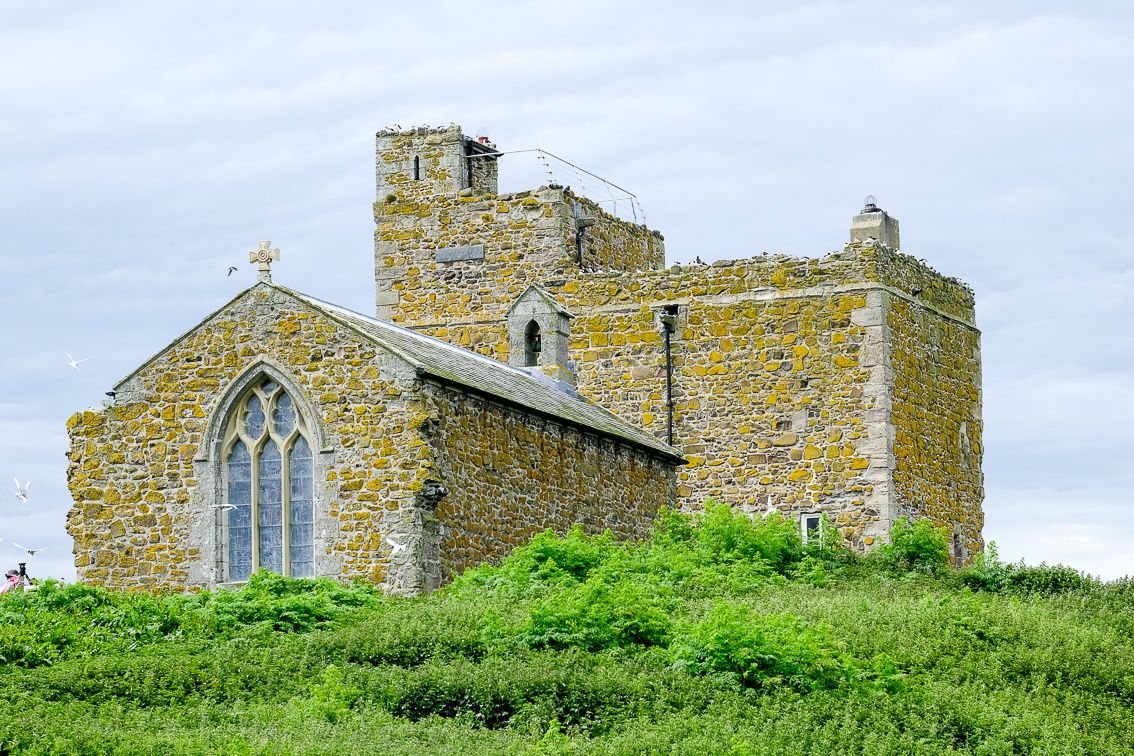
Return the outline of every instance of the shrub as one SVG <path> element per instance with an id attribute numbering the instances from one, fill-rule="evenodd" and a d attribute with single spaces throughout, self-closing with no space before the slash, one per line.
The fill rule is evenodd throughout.
<path id="1" fill-rule="evenodd" d="M 1021 561 L 1015 564 L 1007 564 L 1000 561 L 995 543 L 990 543 L 973 566 L 960 571 L 959 577 L 962 584 L 974 590 L 990 592 L 1008 592 L 1049 596 L 1077 592 L 1106 590 L 1098 580 L 1065 565 L 1049 565 L 1042 563 L 1037 566 L 1030 566 Z"/>
<path id="2" fill-rule="evenodd" d="M 661 508 L 651 531 L 651 540 L 653 544 L 661 546 L 687 546 L 693 543 L 696 535 L 692 516 L 678 511 L 667 506 Z"/>
<path id="3" fill-rule="evenodd" d="M 826 562 L 821 559 L 809 555 L 797 565 L 794 574 L 795 578 L 811 584 L 817 587 L 825 587 L 828 583 L 828 571 L 826 566 Z"/>
<path id="4" fill-rule="evenodd" d="M 516 549 L 499 566 L 483 565 L 467 571 L 457 578 L 449 589 L 449 593 L 481 595 L 486 592 L 517 597 L 538 595 L 550 587 L 581 582 L 587 579 L 591 572 L 609 560 L 624 556 L 627 546 L 615 540 L 609 531 L 597 536 L 587 535 L 577 523 L 562 537 L 550 530 L 537 535 L 529 544 Z"/>
<path id="5" fill-rule="evenodd" d="M 546 582 L 559 582 L 565 578 L 577 581 L 586 580 L 590 573 L 620 548 L 620 544 L 615 543 L 613 536 L 609 530 L 599 536 L 587 536 L 579 525 L 575 524 L 569 530 L 566 536 L 562 538 L 550 530 L 539 535 L 528 545 L 517 550 L 511 561 L 518 567 L 522 567 Z"/>
<path id="6" fill-rule="evenodd" d="M 1129 612 L 1128 616 L 1134 615 L 1134 577 L 1128 576 L 1101 585 L 1096 593 L 1104 602 Z"/>
<path id="7" fill-rule="evenodd" d="M 95 655 L 107 650 L 121 650 L 159 641 L 169 636 L 181 634 L 183 597 L 119 592 L 78 584 L 67 585 L 53 580 L 41 582 L 36 591 L 8 594 L 0 598 L 0 663 L 26 667 L 36 667 L 70 657 Z"/>
<path id="8" fill-rule="evenodd" d="M 545 648 L 557 649 L 576 648 L 591 651 L 607 649 L 663 645 L 668 637 L 670 622 L 665 602 L 659 597 L 657 586 L 645 587 L 625 578 L 608 583 L 603 576 L 597 576 L 586 583 L 554 593 L 539 601 L 532 607 L 529 620 L 518 630 L 517 638 L 524 645 L 534 649 Z"/>
<path id="9" fill-rule="evenodd" d="M 374 666 L 386 664 L 407 667 L 418 665 L 432 658 L 445 659 L 461 657 L 477 659 L 485 655 L 499 632 L 498 622 L 493 622 L 496 612 L 483 606 L 441 597 L 429 597 L 422 599 L 391 599 L 384 604 L 383 610 L 347 627 L 315 635 L 309 643 L 310 652 L 320 658 Z"/>
<path id="10" fill-rule="evenodd" d="M 978 555 L 973 565 L 958 571 L 958 577 L 963 585 L 971 589 L 989 592 L 999 592 L 1005 588 L 1007 579 L 1013 567 L 1000 561 L 996 542 L 989 542 L 982 553 Z"/>
<path id="11" fill-rule="evenodd" d="M 671 648 L 675 666 L 692 674 L 711 675 L 734 681 L 746 687 L 760 689 L 785 685 L 800 691 L 835 687 L 848 678 L 848 667 L 828 631 L 806 625 L 791 614 L 761 614 L 741 605 L 717 603 L 708 618 L 695 624 L 675 640 Z"/>
<path id="12" fill-rule="evenodd" d="M 362 688 L 364 700 L 397 716 L 416 721 L 432 717 L 469 720 L 489 729 L 534 724 L 537 730 L 545 730 L 553 718 L 563 725 L 592 731 L 605 728 L 627 714 L 655 707 L 660 709 L 688 705 L 704 708 L 719 692 L 699 680 L 632 657 L 578 652 L 521 652 L 511 657 L 491 657 L 476 663 L 465 660 L 433 661 L 410 670 L 374 668 L 357 671 L 348 684 Z"/>
<path id="13" fill-rule="evenodd" d="M 694 518 L 694 530 L 698 547 L 714 561 L 723 562 L 762 559 L 776 571 L 784 575 L 791 566 L 802 559 L 802 538 L 796 525 L 777 514 L 773 514 L 761 519 L 755 519 L 742 512 L 736 511 L 726 504 L 717 504 L 708 500 L 703 511 Z"/>
<path id="14" fill-rule="evenodd" d="M 1004 582 L 1006 589 L 1015 592 L 1049 596 L 1085 590 L 1098 586 L 1098 581 L 1066 565 L 1049 565 L 1042 563 L 1037 566 L 1029 566 L 1021 562 L 1007 572 Z"/>
<path id="15" fill-rule="evenodd" d="M 948 563 L 948 548 L 946 536 L 927 519 L 920 519 L 912 523 L 904 519 L 899 519 L 890 530 L 890 542 L 875 550 L 876 557 L 885 567 L 895 572 L 921 572 L 931 574 L 938 574 L 944 571 Z"/>
<path id="16" fill-rule="evenodd" d="M 328 665 L 317 682 L 311 685 L 308 698 L 294 698 L 290 702 L 294 710 L 302 714 L 315 716 L 333 724 L 350 713 L 351 708 L 362 694 L 361 690 L 347 684 L 342 670 L 334 665 Z"/>
<path id="17" fill-rule="evenodd" d="M 294 579 L 261 570 L 254 573 L 240 590 L 205 592 L 189 599 L 188 611 L 197 632 L 212 634 L 257 626 L 283 632 L 304 632 L 320 627 L 325 627 L 360 608 L 375 605 L 382 600 L 381 589 L 371 584 L 359 582 L 346 586 L 331 578 L 311 579 Z"/>

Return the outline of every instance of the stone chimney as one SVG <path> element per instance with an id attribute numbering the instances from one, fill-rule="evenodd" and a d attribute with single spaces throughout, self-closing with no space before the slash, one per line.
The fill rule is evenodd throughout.
<path id="1" fill-rule="evenodd" d="M 893 250 L 900 250 L 899 222 L 877 206 L 875 197 L 871 195 L 866 197 L 863 210 L 853 217 L 850 232 L 850 242 L 862 241 L 873 238 L 886 247 Z"/>

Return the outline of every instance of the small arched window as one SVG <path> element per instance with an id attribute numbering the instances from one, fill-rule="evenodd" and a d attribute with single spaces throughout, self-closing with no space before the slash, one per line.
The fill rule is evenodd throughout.
<path id="1" fill-rule="evenodd" d="M 264 378 L 253 385 L 236 403 L 226 425 L 222 447 L 225 484 L 222 511 L 225 515 L 227 580 L 244 581 L 258 568 L 295 577 L 313 576 L 313 460 L 307 428 L 291 397 L 271 378 Z"/>
<path id="2" fill-rule="evenodd" d="M 525 366 L 536 366 L 540 364 L 540 356 L 542 349 L 542 341 L 540 327 L 535 320 L 531 320 L 526 326 L 524 339 L 525 347 Z"/>
<path id="3" fill-rule="evenodd" d="M 420 160 L 419 156 L 415 156 L 413 164 L 413 180 L 420 180 Z"/>

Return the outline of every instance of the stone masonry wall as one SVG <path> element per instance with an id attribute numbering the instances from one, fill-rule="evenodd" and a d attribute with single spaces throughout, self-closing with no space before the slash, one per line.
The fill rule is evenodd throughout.
<path id="1" fill-rule="evenodd" d="M 448 490 L 436 509 L 441 528 L 442 581 L 446 581 L 473 565 L 499 560 L 546 528 L 563 534 L 573 523 L 580 523 L 588 533 L 599 533 L 609 528 L 620 539 L 643 539 L 661 506 L 672 503 L 674 484 L 673 464 L 640 450 L 560 423 L 523 413 L 493 401 L 439 387 L 431 392 L 437 423 L 432 442 L 438 451 L 436 471 Z"/>
<path id="2" fill-rule="evenodd" d="M 925 482 L 935 460 L 914 461 L 914 447 L 906 443 L 910 422 L 894 393 L 916 385 L 919 403 L 937 402 L 939 413 L 970 416 L 980 394 L 952 392 L 958 380 L 979 387 L 979 359 L 958 363 L 951 379 L 929 385 L 938 378 L 890 361 L 891 339 L 908 335 L 915 345 L 972 311 L 972 292 L 905 256 L 865 242 L 820 259 L 777 256 L 622 273 L 574 272 L 566 278 L 540 281 L 573 313 L 569 349 L 580 393 L 665 440 L 666 424 L 664 334 L 659 316 L 668 305 L 677 309 L 678 327 L 671 340 L 674 375 L 674 444 L 690 461 L 679 473 L 678 502 L 695 510 L 710 496 L 758 512 L 770 503 L 790 515 L 826 511 L 852 545 L 868 547 L 883 537 L 899 512 L 926 514 L 949 529 L 961 521 L 970 554 L 979 540 L 982 489 L 977 479 L 948 490 L 938 471 L 936 484 Z M 509 338 L 504 322 L 473 321 L 460 297 L 436 305 L 433 323 L 417 329 L 491 355 Z M 935 497 L 901 494 L 916 482 L 935 491 Z M 979 422 L 969 421 L 966 430 L 979 449 Z M 893 301 L 918 304 L 891 312 Z M 912 469 L 900 474 L 899 457 Z"/>
<path id="3" fill-rule="evenodd" d="M 587 269 L 636 269 L 661 267 L 664 260 L 664 244 L 659 233 L 610 215 L 597 204 L 557 186 L 503 195 L 491 194 L 469 186 L 462 173 L 466 162 L 461 132 L 456 128 L 378 134 L 377 143 L 378 200 L 374 204 L 376 297 L 378 316 L 402 324 L 432 323 L 439 308 L 456 317 L 446 322 L 467 327 L 471 339 L 481 324 L 500 320 L 514 299 L 535 279 L 529 274 L 539 270 L 539 280 L 561 278 L 578 271 L 579 216 L 595 222 L 581 231 L 583 263 Z M 506 342 L 478 350 L 507 360 Z M 419 162 L 421 179 L 411 178 L 415 156 Z"/>
<path id="4" fill-rule="evenodd" d="M 581 253 L 580 267 L 584 270 L 620 270 L 624 271 L 658 269 L 664 267 L 664 247 L 662 235 L 641 225 L 628 222 L 610 213 L 599 204 L 587 198 L 573 193 L 568 189 L 564 193 L 564 200 L 572 205 L 572 216 L 577 219 L 570 229 L 567 243 L 569 248 Z M 593 221 L 593 225 L 580 224 L 577 218 Z"/>
<path id="5" fill-rule="evenodd" d="M 507 359 L 509 338 L 504 312 L 530 284 L 537 283 L 557 297 L 572 314 L 569 348 L 579 392 L 665 440 L 666 418 L 662 309 L 677 308 L 678 328 L 672 339 L 674 378 L 674 445 L 690 459 L 677 488 L 681 505 L 694 510 L 710 495 L 758 512 L 770 503 L 792 514 L 826 511 L 853 545 L 867 547 L 880 540 L 899 514 L 926 514 L 948 528 L 961 527 L 969 554 L 978 546 L 983 495 L 980 472 L 979 359 L 972 291 L 914 258 L 866 240 L 823 258 L 772 256 L 662 269 L 664 250 L 656 233 L 618 220 L 622 240 L 607 247 L 628 249 L 643 241 L 642 254 L 624 257 L 588 248 L 588 238 L 602 238 L 602 221 L 584 229 L 582 266 L 575 247 L 576 217 L 602 216 L 584 202 L 577 211 L 570 195 L 554 188 L 496 198 L 450 188 L 451 196 L 424 197 L 407 216 L 376 203 L 376 262 L 380 316 L 499 359 Z M 964 421 L 969 471 L 952 483 L 945 478 L 962 463 L 962 456 L 929 451 L 925 439 L 941 432 L 958 439 Z M 438 263 L 433 250 L 438 246 L 483 244 L 484 258 Z M 939 358 L 948 365 L 941 370 L 928 367 Z M 388 157 L 405 153 L 392 144 Z"/>
<path id="6" fill-rule="evenodd" d="M 206 586 L 222 580 L 217 547 L 221 522 L 218 449 L 210 448 L 210 438 L 220 428 L 209 424 L 221 401 L 263 369 L 280 379 L 300 406 L 314 408 L 307 427 L 321 430 L 315 438 L 316 574 L 367 577 L 398 591 L 413 591 L 420 577 L 408 560 L 392 564 L 382 535 L 411 527 L 417 493 L 431 474 L 428 451 L 419 426 L 425 415 L 410 388 L 414 374 L 348 329 L 272 286 L 259 285 L 227 305 L 119 386 L 114 405 L 102 411 L 77 413 L 67 422 L 72 444 L 67 478 L 75 502 L 66 524 L 74 541 L 78 580 L 135 589 L 185 589 Z"/>
<path id="7" fill-rule="evenodd" d="M 527 266 L 565 274 L 572 262 L 565 254 L 563 240 L 568 220 L 561 190 L 544 189 L 537 192 L 501 195 L 490 200 L 471 195 L 448 194 L 421 200 L 376 203 L 377 236 L 376 280 L 379 315 L 403 325 L 449 307 L 451 302 L 458 303 L 466 321 L 486 317 L 502 318 L 511 301 L 503 281 L 516 282 L 516 297 L 524 290 Z M 438 262 L 438 250 L 470 249 L 480 257 Z"/>
<path id="8" fill-rule="evenodd" d="M 690 462 L 679 471 L 678 503 L 695 511 L 710 497 L 757 513 L 772 504 L 787 516 L 826 511 L 852 545 L 869 546 L 885 533 L 890 523 L 887 430 L 877 411 L 885 399 L 883 379 L 876 369 L 883 359 L 880 297 L 861 285 L 867 260 L 853 252 L 813 261 L 779 257 L 675 267 L 663 271 L 581 276 L 559 290 L 568 308 L 577 315 L 572 322 L 571 355 L 576 361 L 579 392 L 665 439 L 666 419 L 664 331 L 659 317 L 666 306 L 677 308 L 677 328 L 671 339 L 674 411 L 674 444 Z"/>
<path id="9" fill-rule="evenodd" d="M 900 514 L 927 516 L 959 536 L 963 560 L 982 551 L 983 509 L 981 381 L 979 334 L 969 322 L 942 316 L 904 298 L 895 296 L 890 298 L 887 321 L 893 377 L 894 476 L 896 505 Z"/>

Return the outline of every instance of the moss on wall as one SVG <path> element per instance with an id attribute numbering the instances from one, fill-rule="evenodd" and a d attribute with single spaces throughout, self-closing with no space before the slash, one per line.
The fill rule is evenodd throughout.
<path id="1" fill-rule="evenodd" d="M 547 528 L 563 534 L 575 522 L 592 534 L 609 529 L 619 538 L 644 538 L 660 508 L 672 501 L 674 482 L 673 465 L 634 447 L 612 444 L 605 438 L 527 414 L 482 398 L 435 389 L 432 396 L 439 409 L 434 444 L 438 450 L 437 469 L 449 491 L 436 510 L 443 527 L 440 550 L 444 580 L 484 561 L 497 561 Z"/>
<path id="2" fill-rule="evenodd" d="M 962 538 L 965 559 L 982 551 L 983 458 L 979 334 L 969 323 L 941 316 L 901 296 L 890 299 L 887 322 L 890 333 L 890 362 L 894 372 L 892 421 L 895 431 L 893 472 L 897 507 L 902 514 L 928 517 Z"/>
<path id="3" fill-rule="evenodd" d="M 667 423 L 662 309 L 677 307 L 679 326 L 672 339 L 674 394 L 674 443 L 691 461 L 679 475 L 678 502 L 694 510 L 710 495 L 758 512 L 771 505 L 791 514 L 826 511 L 852 544 L 867 548 L 882 539 L 899 512 L 929 515 L 951 528 L 955 512 L 913 504 L 908 491 L 924 472 L 898 474 L 900 457 L 912 466 L 913 447 L 897 443 L 895 422 L 906 428 L 910 418 L 891 414 L 897 381 L 933 379 L 923 371 L 912 379 L 909 366 L 890 364 L 892 335 L 931 339 L 947 323 L 972 323 L 973 295 L 960 281 L 943 277 L 916 259 L 864 241 L 822 258 L 771 256 L 660 269 L 660 248 L 648 249 L 653 232 L 619 221 L 605 232 L 600 210 L 560 191 L 544 189 L 530 195 L 429 198 L 440 210 L 413 214 L 413 233 L 380 215 L 376 251 L 379 288 L 393 291 L 379 315 L 489 356 L 506 359 L 510 345 L 504 313 L 532 282 L 553 293 L 573 315 L 569 348 L 579 392 L 665 439 Z M 965 533 L 978 533 L 982 485 L 966 483 L 947 496 L 937 483 L 937 499 L 953 495 L 953 509 L 967 511 Z M 431 249 L 448 244 L 484 244 L 484 259 L 438 264 Z M 575 214 L 601 219 L 583 232 L 596 240 L 579 266 L 572 225 Z M 526 212 L 543 230 L 500 221 L 514 212 Z M 890 313 L 891 295 L 916 301 L 916 311 Z M 979 386 L 979 358 L 956 368 Z M 927 391 L 938 401 L 953 402 L 948 381 Z M 966 430 L 979 447 L 979 422 L 971 422 Z M 628 248 L 643 253 L 619 257 Z M 973 549 L 980 536 L 969 535 Z"/>

